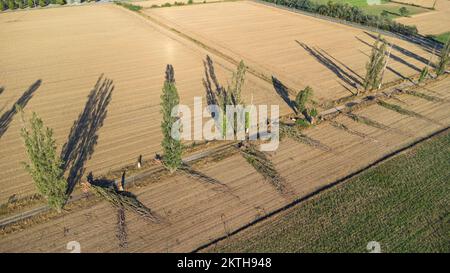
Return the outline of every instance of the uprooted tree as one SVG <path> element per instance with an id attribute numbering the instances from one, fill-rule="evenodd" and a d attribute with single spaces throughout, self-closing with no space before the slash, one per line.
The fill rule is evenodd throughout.
<path id="1" fill-rule="evenodd" d="M 54 138 L 52 129 L 45 127 L 42 119 L 38 117 L 36 113 L 33 113 L 32 117 L 29 121 L 29 128 L 25 123 L 21 131 L 21 135 L 24 141 L 27 154 L 29 159 L 29 163 L 24 163 L 26 169 L 30 174 L 36 185 L 38 192 L 47 200 L 50 207 L 60 211 L 63 207 L 67 199 L 66 191 L 67 189 L 67 183 L 64 174 L 63 163 L 57 154 L 56 149 L 56 142 Z"/>
<path id="2" fill-rule="evenodd" d="M 439 60 L 436 66 L 436 74 L 439 76 L 445 73 L 446 71 L 446 69 L 450 61 L 450 36 L 447 40 L 447 41 L 441 51 L 439 58 Z"/>
<path id="3" fill-rule="evenodd" d="M 382 73 L 386 63 L 386 43 L 379 35 L 372 48 L 372 49 L 369 61 L 366 65 L 366 75 L 364 81 L 364 87 L 365 91 L 379 88 L 382 80 Z"/>
<path id="4" fill-rule="evenodd" d="M 172 135 L 173 128 L 175 123 L 178 119 L 178 117 L 172 115 L 172 111 L 179 103 L 179 97 L 175 83 L 174 70 L 172 65 L 167 65 L 164 85 L 162 90 L 163 94 L 161 96 L 161 102 L 163 119 L 161 123 L 161 127 L 163 134 L 162 146 L 164 153 L 162 161 L 163 165 L 172 173 L 181 167 L 182 163 L 182 145 L 181 141 Z"/>

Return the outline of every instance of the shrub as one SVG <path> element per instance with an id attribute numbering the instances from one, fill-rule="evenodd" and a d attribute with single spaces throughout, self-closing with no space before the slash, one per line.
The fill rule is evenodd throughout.
<path id="1" fill-rule="evenodd" d="M 171 4 L 167 2 L 168 3 L 164 3 L 163 5 L 160 6 L 163 7 L 171 7 L 172 5 Z"/>
<path id="2" fill-rule="evenodd" d="M 307 128 L 311 125 L 310 124 L 307 120 L 303 119 L 297 119 L 295 122 L 297 126 L 301 127 L 302 128 Z"/>
<path id="3" fill-rule="evenodd" d="M 172 134 L 173 127 L 178 118 L 173 116 L 172 115 L 172 109 L 179 104 L 179 97 L 175 83 L 174 72 L 172 65 L 167 65 L 166 71 L 166 75 L 161 97 L 161 103 L 163 119 L 161 123 L 161 127 L 163 134 L 163 138 L 162 145 L 164 153 L 162 164 L 172 173 L 182 166 L 182 162 L 181 156 L 182 154 L 182 145 L 180 140 L 173 137 Z"/>
<path id="4" fill-rule="evenodd" d="M 129 3 L 119 2 L 115 1 L 114 3 L 118 5 L 122 6 L 130 10 L 135 11 L 139 11 L 143 8 L 141 6 L 135 5 Z"/>
<path id="5" fill-rule="evenodd" d="M 428 66 L 425 66 L 422 70 L 419 77 L 418 81 L 419 83 L 423 81 L 428 75 L 429 73 Z"/>
<path id="6" fill-rule="evenodd" d="M 66 1 L 64 0 L 56 0 L 56 4 L 63 5 L 67 4 L 66 3 Z"/>
<path id="7" fill-rule="evenodd" d="M 64 174 L 63 163 L 57 155 L 56 148 L 56 142 L 54 138 L 52 129 L 45 127 L 42 120 L 34 112 L 33 115 L 29 122 L 30 129 L 24 126 L 21 131 L 21 135 L 24 141 L 26 150 L 30 163 L 24 163 L 26 169 L 33 179 L 40 194 L 46 198 L 49 206 L 59 211 L 62 209 L 67 199 L 66 193 L 67 187 L 67 183 L 63 176 Z"/>
<path id="8" fill-rule="evenodd" d="M 34 0 L 27 0 L 27 6 L 30 8 L 36 7 L 35 6 Z"/>
<path id="9" fill-rule="evenodd" d="M 2 0 L 0 0 L 0 11 L 6 10 L 6 6 Z"/>
<path id="10" fill-rule="evenodd" d="M 301 113 L 306 110 L 306 105 L 310 98 L 313 94 L 313 90 L 311 87 L 307 86 L 305 89 L 300 91 L 297 95 L 295 101 L 296 107 L 298 111 L 299 112 Z"/>
<path id="11" fill-rule="evenodd" d="M 300 91 L 297 95 L 295 100 L 295 104 L 298 112 L 303 114 L 303 115 L 310 124 L 314 124 L 314 120 L 317 115 L 317 110 L 313 107 L 309 106 L 311 105 L 311 98 L 313 95 L 313 90 L 311 87 L 307 86 L 305 89 Z"/>
<path id="12" fill-rule="evenodd" d="M 47 4 L 46 0 L 39 0 L 39 6 L 42 7 L 46 6 Z"/>
<path id="13" fill-rule="evenodd" d="M 400 15 L 405 16 L 405 17 L 409 15 L 409 11 L 406 7 L 402 7 L 399 9 Z"/>
<path id="14" fill-rule="evenodd" d="M 187 4 L 190 5 L 194 3 L 193 0 L 188 0 Z"/>

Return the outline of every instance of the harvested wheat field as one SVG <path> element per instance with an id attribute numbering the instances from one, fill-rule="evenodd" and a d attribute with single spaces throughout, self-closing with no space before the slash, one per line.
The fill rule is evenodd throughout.
<path id="1" fill-rule="evenodd" d="M 434 11 L 427 12 L 422 14 L 412 15 L 411 17 L 407 17 L 397 18 L 396 21 L 400 23 L 410 25 L 414 25 L 418 27 L 419 33 L 424 35 L 433 34 L 439 34 L 450 31 L 450 1 L 446 0 L 437 0 Z"/>
<path id="2" fill-rule="evenodd" d="M 34 110 L 44 121 L 45 125 L 53 129 L 59 147 L 66 147 L 61 153 L 66 163 L 67 174 L 73 182 L 93 171 L 97 175 L 135 162 L 140 154 L 146 159 L 152 158 L 161 151 L 160 100 L 166 64 L 173 64 L 181 103 L 192 105 L 194 96 L 204 96 L 205 90 L 202 81 L 204 74 L 203 60 L 207 52 L 187 41 L 181 39 L 127 10 L 115 5 L 102 5 L 74 7 L 58 9 L 33 10 L 0 14 L 0 84 L 4 89 L 0 96 L 1 117 L 0 144 L 0 187 L 0 204 L 13 195 L 22 196 L 35 193 L 35 186 L 20 162 L 26 160 L 24 145 L 20 136 L 21 118 L 14 110 L 15 103 L 22 105 L 27 119 Z M 253 95 L 254 103 L 277 103 L 281 105 L 280 111 L 287 114 L 288 108 L 284 106 L 271 85 L 249 75 L 243 95 L 248 102 Z M 231 77 L 231 70 L 235 67 L 212 55 L 219 79 L 224 83 Z"/>
<path id="3" fill-rule="evenodd" d="M 432 8 L 435 3 L 435 0 L 395 0 L 395 2 L 403 3 L 413 5 L 429 8 Z"/>
<path id="4" fill-rule="evenodd" d="M 128 235 L 126 250 L 119 248 L 115 235 L 116 221 L 115 212 L 108 203 L 102 202 L 84 210 L 80 209 L 42 224 L 38 224 L 24 230 L 0 236 L 0 251 L 5 252 L 39 251 L 50 252 L 65 252 L 67 242 L 74 240 L 80 242 L 83 252 L 117 252 L 121 251 L 140 252 L 180 252 L 191 251 L 233 231 L 285 205 L 337 180 L 362 169 L 380 158 L 438 130 L 446 128 L 450 125 L 450 104 L 448 91 L 450 86 L 450 77 L 423 88 L 419 88 L 415 91 L 428 95 L 428 99 L 420 98 L 414 95 L 402 94 L 395 98 L 385 99 L 386 103 L 398 105 L 403 109 L 402 113 L 377 104 L 372 105 L 353 112 L 360 117 L 358 122 L 347 116 L 340 116 L 333 122 L 325 122 L 314 128 L 305 131 L 305 135 L 314 140 L 315 145 L 309 145 L 284 138 L 280 147 L 271 157 L 289 189 L 291 194 L 281 195 L 237 154 L 215 163 L 211 163 L 201 168 L 201 171 L 225 184 L 227 188 L 221 186 L 206 184 L 182 175 L 177 175 L 133 190 L 141 201 L 164 220 L 159 224 L 146 222 L 132 214 L 126 214 Z"/>
<path id="5" fill-rule="evenodd" d="M 177 0 L 179 1 L 171 0 L 150 0 L 144 1 L 146 0 L 142 1 L 132 1 L 132 4 L 143 7 L 144 8 L 150 8 L 155 5 L 161 6 L 167 3 L 169 3 L 174 6 L 174 2 L 187 4 L 188 2 L 188 0 Z M 221 0 L 195 0 L 192 2 L 196 4 L 212 2 L 217 2 Z"/>
<path id="6" fill-rule="evenodd" d="M 365 74 L 365 66 L 376 38 L 374 34 L 355 28 L 253 2 L 241 1 L 209 4 L 192 7 L 186 6 L 167 9 L 157 9 L 145 10 L 144 13 L 168 25 L 237 60 L 244 59 L 249 66 L 263 73 L 269 78 L 273 75 L 286 86 L 298 90 L 310 85 L 315 91 L 317 98 L 323 101 L 334 100 L 348 96 L 355 92 L 355 88 L 360 88 Z M 430 53 L 410 43 L 397 39 L 385 37 L 394 44 L 384 81 L 393 81 L 419 73 L 430 57 Z"/>

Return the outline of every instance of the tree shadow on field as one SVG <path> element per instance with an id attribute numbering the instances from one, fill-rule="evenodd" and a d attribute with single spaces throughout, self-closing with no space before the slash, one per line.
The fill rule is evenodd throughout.
<path id="1" fill-rule="evenodd" d="M 408 62 L 400 57 L 391 52 L 390 55 L 390 59 L 391 59 L 405 65 L 406 66 L 418 72 L 421 72 L 421 69 L 416 66 L 415 65 Z M 355 37 L 356 39 L 362 43 L 368 46 L 372 49 L 373 47 L 373 45 L 367 42 L 356 36 Z M 387 47 L 391 46 L 389 45 L 391 44 L 387 44 Z M 388 52 L 389 48 L 387 48 L 387 50 Z M 388 54 L 387 52 L 385 53 Z"/>
<path id="2" fill-rule="evenodd" d="M 272 83 L 274 88 L 277 93 L 289 107 L 293 110 L 295 114 L 298 114 L 297 108 L 296 107 L 294 101 L 291 100 L 289 96 L 288 88 L 279 80 L 276 77 L 272 76 Z"/>
<path id="3" fill-rule="evenodd" d="M 392 48 L 397 51 L 405 55 L 406 56 L 416 59 L 416 60 L 421 62 L 425 65 L 426 65 L 430 62 L 427 59 L 407 49 L 397 45 L 393 43 L 389 43 L 389 45 L 392 45 Z M 377 40 L 377 36 L 374 35 L 368 32 L 364 31 L 364 33 L 373 39 L 374 41 Z M 438 46 L 436 45 L 432 51 L 433 52 L 434 50 L 436 55 L 437 51 Z M 430 63 L 430 66 L 434 67 L 432 63 Z"/>
<path id="4" fill-rule="evenodd" d="M 205 73 L 205 77 L 202 80 L 206 93 L 207 104 L 210 105 L 217 105 L 218 103 L 217 97 L 216 94 L 220 94 L 225 91 L 224 90 L 223 86 L 221 86 L 215 72 L 214 64 L 211 58 L 207 54 L 205 62 L 203 61 Z"/>
<path id="5" fill-rule="evenodd" d="M 40 79 L 39 79 L 28 88 L 22 95 L 13 105 L 10 109 L 2 114 L 0 118 L 0 139 L 7 130 L 13 118 L 17 112 L 16 109 L 16 105 L 23 109 L 27 104 L 32 97 L 35 92 L 40 86 L 42 82 Z M 4 88 L 2 87 L 1 86 L 0 94 L 3 92 Z"/>
<path id="6" fill-rule="evenodd" d="M 362 77 L 354 71 L 344 64 L 333 57 L 325 51 L 321 49 L 312 48 L 307 45 L 296 40 L 297 43 L 320 63 L 327 68 L 337 76 L 343 83 L 343 84 L 347 85 L 356 90 L 358 87 L 358 85 L 363 86 L 361 81 Z M 346 88 L 350 93 L 354 94 L 356 93 L 347 88 Z M 341 64 L 345 69 L 340 66 Z M 348 70 L 349 72 L 345 71 Z"/>
<path id="7" fill-rule="evenodd" d="M 85 168 L 84 166 L 86 161 L 91 158 L 98 139 L 98 130 L 103 126 L 103 122 L 107 114 L 107 108 L 111 100 L 112 92 L 114 89 L 113 81 L 109 79 L 105 78 L 101 75 L 96 84 L 89 94 L 85 107 L 83 111 L 73 125 L 69 134 L 67 142 L 64 145 L 61 152 L 61 158 L 64 164 L 64 171 L 69 170 L 67 194 L 70 195 L 74 187 L 84 174 Z"/>

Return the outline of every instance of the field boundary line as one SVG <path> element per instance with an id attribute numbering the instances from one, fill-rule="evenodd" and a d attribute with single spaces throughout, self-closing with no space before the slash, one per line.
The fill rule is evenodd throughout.
<path id="1" fill-rule="evenodd" d="M 357 176 L 377 166 L 382 163 L 391 159 L 408 151 L 412 148 L 430 139 L 446 132 L 446 131 L 450 131 L 450 126 L 448 126 L 415 140 L 410 143 L 405 145 L 399 149 L 389 153 L 364 167 L 328 184 L 323 186 L 304 196 L 295 200 L 288 204 L 265 215 L 243 226 L 232 231 L 226 235 L 220 237 L 200 246 L 192 251 L 190 253 L 196 253 L 216 244 L 234 235 L 268 219 L 302 203 L 309 200 L 314 197 L 341 184 L 345 183 L 348 180 Z"/>
<path id="2" fill-rule="evenodd" d="M 367 96 L 353 100 L 350 107 L 347 102 L 342 105 L 331 108 L 318 114 L 325 120 L 332 119 L 339 115 L 357 107 L 360 105 L 363 107 L 368 106 L 367 102 L 371 101 L 375 103 L 376 98 L 385 96 L 386 97 L 394 96 L 398 94 L 404 94 L 403 89 L 416 86 L 407 85 L 402 88 L 400 84 L 395 86 L 388 92 L 384 91 L 374 94 L 368 94 Z M 46 205 L 27 211 L 18 213 L 14 215 L 0 219 L 0 228 L 2 228 L 20 221 L 25 220 L 46 212 L 50 211 L 50 207 Z M 233 142 L 216 147 L 208 150 L 204 150 L 187 156 L 183 159 L 183 162 L 190 163 L 204 159 L 215 153 L 219 153 L 236 145 L 237 144 Z M 125 179 L 125 186 L 132 186 L 138 181 L 165 169 L 161 166 L 153 166 L 142 172 Z M 77 194 L 70 198 L 67 203 L 68 204 L 84 199 L 90 196 L 89 194 Z M 337 184 L 336 181 L 315 191 L 315 194 L 323 190 Z M 307 197 L 301 197 L 286 206 L 292 206 L 304 200 Z M 363 171 L 361 169 L 353 173 L 338 181 L 347 179 Z M 449 126 L 432 134 L 437 134 L 450 128 Z M 363 169 L 368 168 L 380 161 L 379 159 Z M 419 143 L 424 139 L 420 138 L 412 142 Z M 116 183 L 120 182 L 119 179 L 112 180 Z M 401 148 L 397 151 L 405 150 L 405 148 Z M 424 138 L 431 138 L 428 135 Z M 313 195 L 313 194 L 308 194 L 307 196 Z M 265 219 L 265 215 L 261 220 Z M 386 157 L 385 155 L 382 159 Z"/>
<path id="3" fill-rule="evenodd" d="M 422 40 L 426 40 L 426 42 L 430 43 L 438 49 L 442 47 L 440 44 L 432 40 L 427 39 L 421 35 L 408 36 L 388 31 L 383 30 L 376 28 L 355 23 L 340 19 L 301 10 L 271 3 L 260 0 L 248 0 L 248 1 L 256 3 L 270 7 L 287 11 L 323 20 L 356 28 L 369 31 L 399 39 L 419 46 L 423 46 L 423 43 L 419 42 Z"/>
<path id="4" fill-rule="evenodd" d="M 9 217 L 6 217 L 0 220 L 0 228 L 10 225 L 20 221 L 28 219 L 51 210 L 48 205 L 44 205 L 27 211 L 18 213 Z M 232 143 L 224 145 L 212 149 L 199 152 L 185 157 L 183 160 L 184 163 L 192 163 L 208 157 L 212 154 L 216 153 L 221 152 L 235 145 L 235 143 Z M 125 178 L 125 186 L 129 187 L 134 185 L 138 181 L 158 172 L 164 170 L 164 167 L 156 165 L 149 168 L 149 169 L 135 175 Z M 86 198 L 90 196 L 89 194 L 85 194 L 81 193 L 70 197 L 66 204 L 69 204 Z M 119 179 L 115 179 L 111 181 L 118 183 L 122 181 Z"/>
<path id="5" fill-rule="evenodd" d="M 145 19 L 177 35 L 178 36 L 191 42 L 203 49 L 215 55 L 236 66 L 241 62 L 217 49 L 204 43 L 204 42 L 200 41 L 165 23 L 152 16 L 145 14 L 140 11 L 135 12 L 127 10 L 132 13 L 136 13 Z M 272 85 L 273 85 L 272 78 L 261 72 L 247 65 L 246 64 L 247 71 L 254 76 Z M 286 85 L 288 92 L 294 94 L 295 89 Z M 228 2 L 239 2 L 237 1 L 222 1 L 217 3 Z M 123 7 L 119 7 L 119 8 L 127 9 Z"/>

